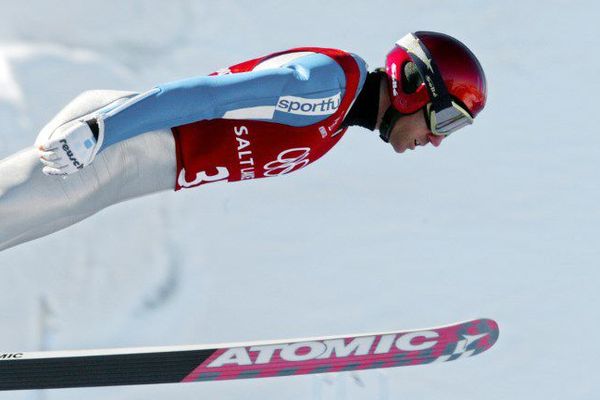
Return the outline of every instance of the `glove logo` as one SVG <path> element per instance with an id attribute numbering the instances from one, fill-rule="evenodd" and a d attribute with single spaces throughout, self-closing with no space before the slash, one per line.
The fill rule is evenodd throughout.
<path id="1" fill-rule="evenodd" d="M 62 147 L 63 151 L 65 152 L 69 159 L 72 163 L 77 169 L 81 169 L 85 166 L 82 163 L 78 161 L 73 152 L 70 148 L 66 140 L 64 139 L 59 140 L 61 141 L 59 142 L 63 144 Z"/>

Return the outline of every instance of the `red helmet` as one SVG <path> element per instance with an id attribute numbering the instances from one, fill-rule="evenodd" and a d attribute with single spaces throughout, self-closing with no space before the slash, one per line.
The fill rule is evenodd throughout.
<path id="1" fill-rule="evenodd" d="M 431 60 L 436 65 L 444 85 L 453 102 L 466 109 L 473 119 L 485 106 L 487 94 L 487 88 L 485 74 L 479 62 L 475 56 L 464 44 L 452 37 L 444 34 L 435 32 L 419 31 L 405 36 L 397 42 L 394 48 L 388 54 L 386 60 L 386 71 L 389 81 L 390 96 L 394 108 L 403 114 L 411 114 L 431 103 L 432 92 L 424 83 L 423 69 L 427 68 L 433 70 L 430 64 Z M 415 66 L 415 56 L 419 58 L 419 65 Z"/>

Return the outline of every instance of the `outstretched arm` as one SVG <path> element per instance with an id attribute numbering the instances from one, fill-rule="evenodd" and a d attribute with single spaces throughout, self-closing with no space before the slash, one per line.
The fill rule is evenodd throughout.
<path id="1" fill-rule="evenodd" d="M 92 161 L 96 154 L 113 144 L 145 132 L 182 125 L 201 120 L 220 118 L 265 120 L 295 126 L 305 126 L 319 122 L 335 112 L 345 91 L 345 73 L 333 59 L 321 54 L 308 54 L 276 67 L 243 73 L 190 78 L 161 85 L 121 103 L 90 114 L 80 121 L 74 121 L 60 132 L 55 131 L 36 143 L 41 150 L 46 173 L 65 174 L 75 172 Z M 366 64 L 360 59 L 361 71 L 366 71 Z"/>
<path id="2" fill-rule="evenodd" d="M 104 148 L 114 143 L 147 131 L 162 128 L 178 126 L 201 120 L 221 118 L 256 119 L 265 120 L 299 126 L 306 125 L 324 119 L 336 110 L 319 109 L 310 115 L 305 115 L 300 118 L 286 118 L 285 113 L 277 113 L 279 99 L 286 96 L 318 98 L 341 97 L 345 88 L 344 74 L 340 67 L 342 81 L 338 81 L 339 75 L 320 71 L 319 77 L 311 77 L 313 71 L 309 69 L 301 70 L 297 68 L 279 68 L 267 70 L 218 76 L 203 76 L 160 85 L 132 99 L 118 108 L 100 117 L 104 119 L 105 131 Z M 336 63 L 329 69 L 339 68 Z"/>

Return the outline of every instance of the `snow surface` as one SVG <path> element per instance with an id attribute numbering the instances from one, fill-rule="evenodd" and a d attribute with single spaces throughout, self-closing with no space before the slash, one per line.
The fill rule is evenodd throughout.
<path id="1" fill-rule="evenodd" d="M 242 60 L 302 44 L 344 48 L 362 55 L 372 67 L 378 66 L 393 42 L 409 30 L 447 31 L 466 42 L 483 62 L 489 81 L 489 104 L 474 126 L 453 136 L 439 148 L 428 147 L 400 157 L 368 131 L 353 127 L 337 148 L 312 167 L 285 177 L 159 194 L 114 206 L 74 227 L 34 242 L 0 253 L 0 348 L 4 351 L 191 344 L 313 336 L 425 327 L 476 317 L 496 318 L 501 328 L 500 340 L 490 352 L 472 359 L 428 366 L 346 374 L 193 384 L 2 393 L 0 399 L 282 399 L 591 399 L 597 397 L 600 314 L 598 171 L 600 140 L 595 122 L 600 65 L 597 1 L 412 2 L 310 1 L 99 1 L 25 2 L 3 2 L 0 17 L 0 158 L 31 144 L 43 124 L 80 91 L 96 88 L 144 90 L 160 82 L 209 72 Z"/>

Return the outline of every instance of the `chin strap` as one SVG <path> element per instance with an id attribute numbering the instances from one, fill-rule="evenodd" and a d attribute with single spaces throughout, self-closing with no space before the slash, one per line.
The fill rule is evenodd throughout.
<path id="1" fill-rule="evenodd" d="M 384 142 L 389 143 L 391 132 L 397 120 L 401 118 L 404 114 L 401 113 L 392 106 L 390 106 L 386 111 L 383 116 L 379 127 L 380 137 Z"/>

